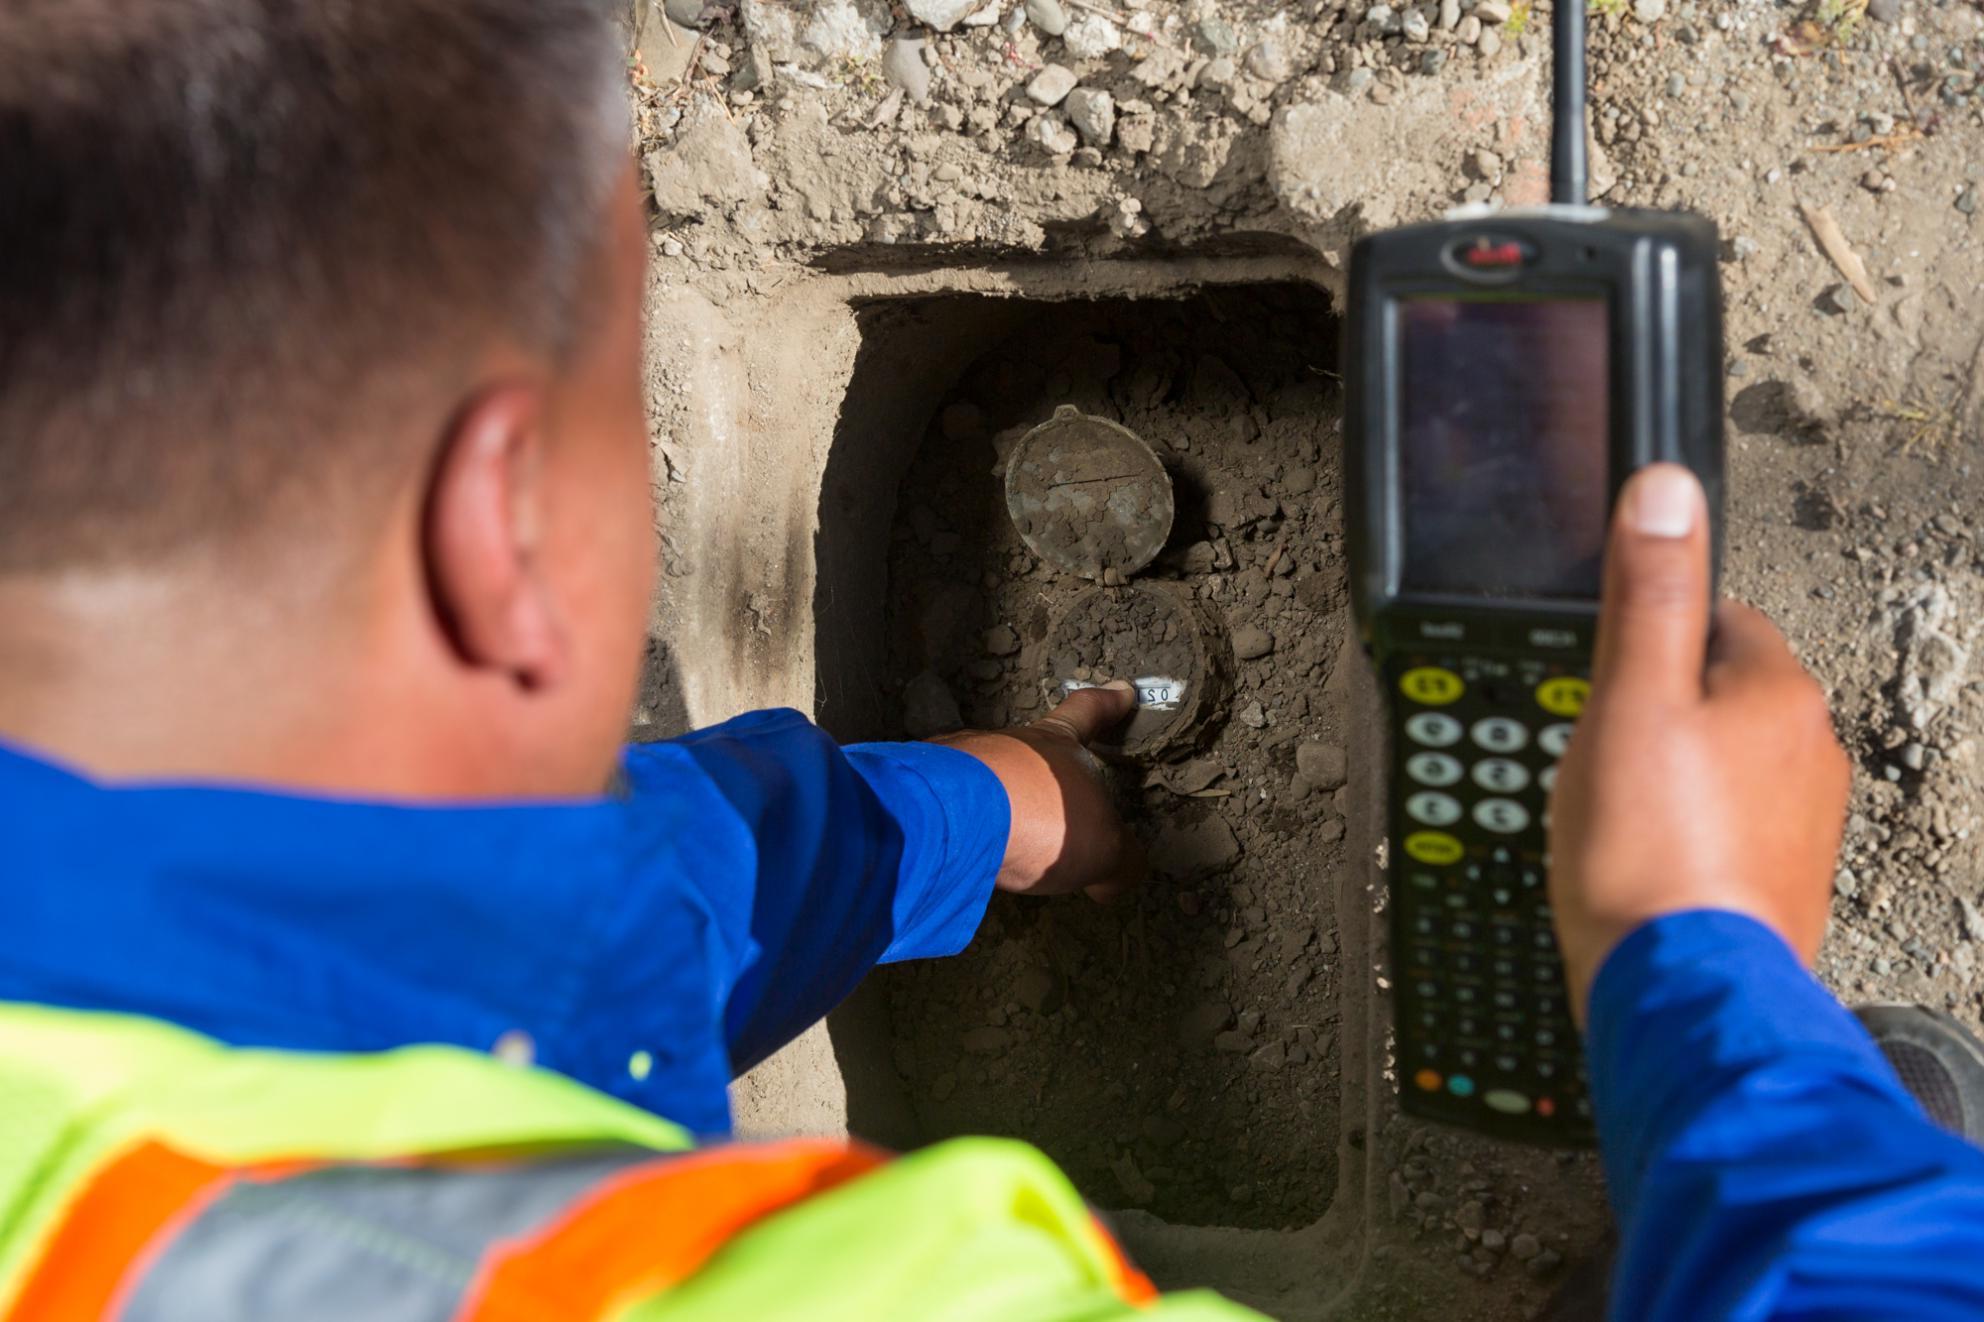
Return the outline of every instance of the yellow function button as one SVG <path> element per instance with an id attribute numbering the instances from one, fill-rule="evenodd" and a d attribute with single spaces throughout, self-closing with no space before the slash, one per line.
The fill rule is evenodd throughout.
<path id="1" fill-rule="evenodd" d="M 1407 836 L 1404 842 L 1405 852 L 1414 859 L 1427 865 L 1440 866 L 1457 862 L 1462 858 L 1464 850 L 1459 840 L 1445 832 L 1433 831 L 1420 831 Z"/>
<path id="2" fill-rule="evenodd" d="M 1590 682 L 1578 677 L 1562 676 L 1546 680 L 1536 688 L 1536 701 L 1547 713 L 1573 719 L 1579 715 L 1590 694 Z"/>
<path id="3" fill-rule="evenodd" d="M 1461 677 L 1441 667 L 1417 667 L 1404 673 L 1400 680 L 1400 689 L 1404 696 L 1416 703 L 1431 706 L 1442 706 L 1452 703 L 1462 695 L 1465 687 Z"/>

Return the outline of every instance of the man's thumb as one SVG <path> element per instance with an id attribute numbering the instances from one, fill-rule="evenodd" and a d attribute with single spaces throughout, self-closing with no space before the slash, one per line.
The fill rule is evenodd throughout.
<path id="1" fill-rule="evenodd" d="M 1680 701 L 1700 697 L 1710 613 L 1710 546 L 1706 502 L 1700 483 L 1689 470 L 1674 464 L 1655 464 L 1639 471 L 1625 484 L 1617 504 L 1607 552 L 1594 681 L 1600 692 L 1626 690 L 1644 699 Z"/>
<path id="2" fill-rule="evenodd" d="M 1080 689 L 1070 693 L 1047 715 L 1033 722 L 1037 726 L 1050 725 L 1062 728 L 1084 746 L 1129 716 L 1136 706 L 1136 691 L 1128 681 L 1116 680 L 1099 687 Z"/>

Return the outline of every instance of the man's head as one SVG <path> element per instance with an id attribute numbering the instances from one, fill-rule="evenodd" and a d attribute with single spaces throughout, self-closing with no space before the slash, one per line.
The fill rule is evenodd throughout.
<path id="1" fill-rule="evenodd" d="M 573 792 L 604 778 L 632 690 L 652 558 L 637 358 L 642 227 L 627 162 L 623 62 L 602 0 L 14 0 L 0 14 L 0 682 L 0 738 L 10 734 L 110 771 L 233 773 L 346 789 L 448 794 Z M 143 660 L 161 702 L 205 706 L 197 748 L 170 711 L 91 722 L 115 698 L 84 686 L 134 683 L 110 653 Z"/>

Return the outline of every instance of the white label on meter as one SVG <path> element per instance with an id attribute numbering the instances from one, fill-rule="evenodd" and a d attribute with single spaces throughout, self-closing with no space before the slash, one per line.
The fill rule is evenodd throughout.
<path id="1" fill-rule="evenodd" d="M 1131 681 L 1137 692 L 1138 705 L 1142 708 L 1157 710 L 1174 710 L 1182 700 L 1187 688 L 1186 680 L 1163 677 L 1143 677 Z M 1078 690 L 1099 687 L 1096 683 L 1069 679 L 1062 681 L 1061 688 L 1064 693 L 1071 693 Z"/>

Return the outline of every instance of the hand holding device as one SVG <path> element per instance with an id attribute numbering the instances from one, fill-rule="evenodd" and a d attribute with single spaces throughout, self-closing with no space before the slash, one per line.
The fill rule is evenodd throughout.
<path id="1" fill-rule="evenodd" d="M 1608 549 L 1591 696 L 1566 754 L 1552 804 L 1549 889 L 1573 1011 L 1582 1022 L 1592 979 L 1613 947 L 1640 924 L 1662 915 L 1706 907 L 1745 913 L 1776 931 L 1809 965 L 1823 934 L 1850 783 L 1850 766 L 1833 734 L 1823 694 L 1766 616 L 1746 606 L 1725 602 L 1711 617 L 1708 512 L 1699 483 L 1683 468 L 1660 464 L 1638 473 L 1622 491 Z"/>

